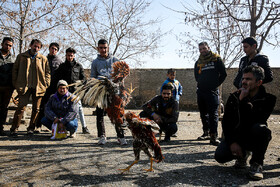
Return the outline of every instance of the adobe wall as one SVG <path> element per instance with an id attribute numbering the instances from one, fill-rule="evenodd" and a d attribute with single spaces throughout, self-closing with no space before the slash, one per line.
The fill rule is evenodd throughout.
<path id="1" fill-rule="evenodd" d="M 125 84 L 127 88 L 132 86 L 132 88 L 136 88 L 132 95 L 133 98 L 127 108 L 140 108 L 142 104 L 143 104 L 157 94 L 159 94 L 161 85 L 165 81 L 166 77 L 167 69 L 132 69 L 129 77 L 125 80 Z M 196 95 L 196 83 L 194 78 L 193 69 L 176 69 L 176 78 L 179 80 L 183 87 L 183 94 L 180 100 L 180 110 L 197 110 Z M 228 75 L 222 86 L 222 97 L 225 103 L 230 93 L 236 90 L 232 83 L 237 71 L 237 68 L 232 68 L 227 70 Z M 267 91 L 276 95 L 279 99 L 280 93 L 280 68 L 273 68 L 274 78 L 273 82 L 266 84 Z M 280 112 L 280 102 L 278 99 L 275 107 L 275 112 Z M 88 74 L 90 70 L 86 70 Z"/>

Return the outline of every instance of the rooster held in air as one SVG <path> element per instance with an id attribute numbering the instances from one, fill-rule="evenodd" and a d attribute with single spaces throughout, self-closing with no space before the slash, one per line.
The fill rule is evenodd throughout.
<path id="1" fill-rule="evenodd" d="M 132 166 L 138 162 L 140 158 L 140 151 L 142 150 L 147 154 L 150 159 L 150 168 L 145 170 L 148 171 L 153 171 L 153 167 L 152 166 L 154 161 L 158 163 L 162 161 L 164 158 L 161 151 L 161 148 L 157 141 L 155 137 L 155 133 L 151 130 L 153 129 L 156 130 L 160 130 L 157 124 L 152 121 L 148 119 L 139 118 L 135 113 L 131 112 L 127 112 L 125 115 L 125 119 L 128 123 L 128 127 L 131 131 L 133 138 L 133 148 L 135 156 L 135 160 L 134 161 L 131 165 L 124 169 L 119 169 L 123 171 L 122 173 L 129 170 Z M 151 152 L 150 154 L 149 149 L 153 150 L 154 152 L 154 157 L 152 157 Z"/>
<path id="2" fill-rule="evenodd" d="M 77 99 L 79 97 L 84 104 L 95 107 L 97 106 L 102 109 L 105 109 L 110 120 L 117 128 L 122 128 L 124 112 L 124 107 L 129 103 L 130 99 L 130 95 L 133 91 L 132 89 L 127 91 L 124 87 L 124 79 L 129 75 L 130 71 L 129 66 L 123 61 L 118 61 L 113 63 L 112 67 L 111 80 L 106 77 L 99 76 L 100 79 L 91 79 L 84 83 L 81 81 L 68 86 L 75 86 L 76 91 L 73 93 L 77 96 L 73 100 Z"/>

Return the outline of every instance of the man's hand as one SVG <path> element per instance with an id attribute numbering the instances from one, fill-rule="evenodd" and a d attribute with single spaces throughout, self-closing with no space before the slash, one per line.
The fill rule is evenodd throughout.
<path id="1" fill-rule="evenodd" d="M 162 121 L 160 115 L 159 115 L 155 113 L 152 115 L 152 116 L 155 122 L 158 124 L 162 123 Z"/>
<path id="2" fill-rule="evenodd" d="M 58 120 L 60 119 L 58 118 L 54 118 L 56 119 L 52 122 L 55 124 L 61 121 Z"/>
<path id="3" fill-rule="evenodd" d="M 234 144 L 233 142 L 230 146 L 230 149 L 233 155 L 239 157 L 243 157 L 242 149 L 239 144 L 238 144 L 234 142 Z"/>
<path id="4" fill-rule="evenodd" d="M 249 91 L 250 87 L 249 86 L 246 88 L 240 88 L 239 90 L 240 94 L 239 98 L 240 102 L 241 100 L 249 95 Z"/>

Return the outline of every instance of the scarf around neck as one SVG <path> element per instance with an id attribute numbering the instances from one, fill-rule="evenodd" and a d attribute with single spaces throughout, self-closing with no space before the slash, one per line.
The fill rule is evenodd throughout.
<path id="1" fill-rule="evenodd" d="M 201 74 L 201 70 L 203 66 L 204 67 L 207 63 L 212 62 L 217 62 L 217 59 L 220 58 L 220 55 L 211 51 L 210 50 L 208 54 L 204 56 L 200 54 L 197 65 L 198 68 L 199 66 L 199 70 L 198 73 Z"/>

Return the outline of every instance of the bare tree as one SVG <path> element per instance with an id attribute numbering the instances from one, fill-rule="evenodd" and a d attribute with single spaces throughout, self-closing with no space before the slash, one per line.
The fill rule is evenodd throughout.
<path id="1" fill-rule="evenodd" d="M 260 44 L 257 49 L 261 50 L 265 42 L 274 46 L 279 47 L 279 35 L 276 31 L 275 26 L 279 25 L 280 17 L 280 12 L 279 8 L 280 4 L 275 3 L 275 1 L 269 0 L 212 0 L 214 1 L 197 0 L 197 4 L 201 7 L 191 8 L 190 4 L 184 3 L 183 5 L 186 11 L 184 12 L 186 16 L 185 23 L 197 29 L 199 34 L 195 35 L 189 32 L 184 33 L 185 37 L 181 37 L 181 43 L 188 47 L 184 50 L 180 50 L 184 54 L 190 56 L 197 54 L 197 42 L 204 40 L 209 42 L 210 46 L 215 46 L 215 50 L 219 53 L 227 66 L 230 67 L 242 56 L 242 46 L 240 43 L 245 37 L 252 36 L 256 37 Z"/>
<path id="2" fill-rule="evenodd" d="M 183 3 L 182 5 L 186 11 L 178 11 L 185 14 L 185 24 L 197 30 L 197 35 L 193 32 L 186 32 L 181 34 L 178 38 L 180 42 L 185 48 L 180 51 L 182 56 L 183 55 L 186 57 L 191 57 L 193 61 L 197 60 L 198 56 L 198 43 L 204 41 L 208 42 L 209 45 L 213 51 L 221 55 L 223 62 L 229 67 L 241 57 L 242 50 L 239 39 L 240 35 L 239 30 L 235 25 L 235 21 L 228 17 L 217 1 L 205 1 L 201 0 L 197 1 L 197 5 L 194 9 L 189 3 Z"/>
<path id="3" fill-rule="evenodd" d="M 18 50 L 17 52 L 21 53 L 24 49 L 28 48 L 29 43 L 31 38 L 35 37 L 40 39 L 47 40 L 47 34 L 52 31 L 63 23 L 67 22 L 66 18 L 73 14 L 73 8 L 79 4 L 77 3 L 70 4 L 70 3 L 63 4 L 63 1 L 55 0 L 6 0 L 0 2 L 0 34 L 5 36 L 5 35 L 13 37 L 15 40 L 15 45 Z"/>
<path id="4" fill-rule="evenodd" d="M 129 64 L 136 66 L 142 63 L 141 58 L 142 56 L 147 54 L 151 56 L 157 54 L 156 51 L 160 38 L 164 35 L 160 33 L 160 29 L 154 29 L 160 21 L 158 19 L 145 21 L 144 18 L 150 4 L 150 3 L 145 0 L 132 0 L 128 1 L 124 0 L 101 0 L 97 2 L 90 1 L 79 11 L 79 15 L 77 19 L 69 24 L 67 25 L 76 36 L 71 42 L 79 51 L 78 55 L 84 60 L 84 64 L 88 67 L 90 66 L 90 62 L 95 58 L 95 54 L 97 54 L 96 48 L 98 40 L 102 38 L 107 39 L 110 47 L 110 52 L 114 55 L 123 60 L 129 60 Z"/>
<path id="5" fill-rule="evenodd" d="M 265 43 L 272 45 L 279 48 L 279 32 L 275 28 L 275 26 L 279 26 L 280 18 L 280 5 L 279 1 L 273 0 L 218 0 L 220 4 L 226 9 L 227 15 L 231 18 L 236 22 L 236 26 L 240 28 L 240 32 L 245 36 L 249 35 L 255 37 L 259 40 L 259 44 L 258 48 L 260 51 Z"/>

